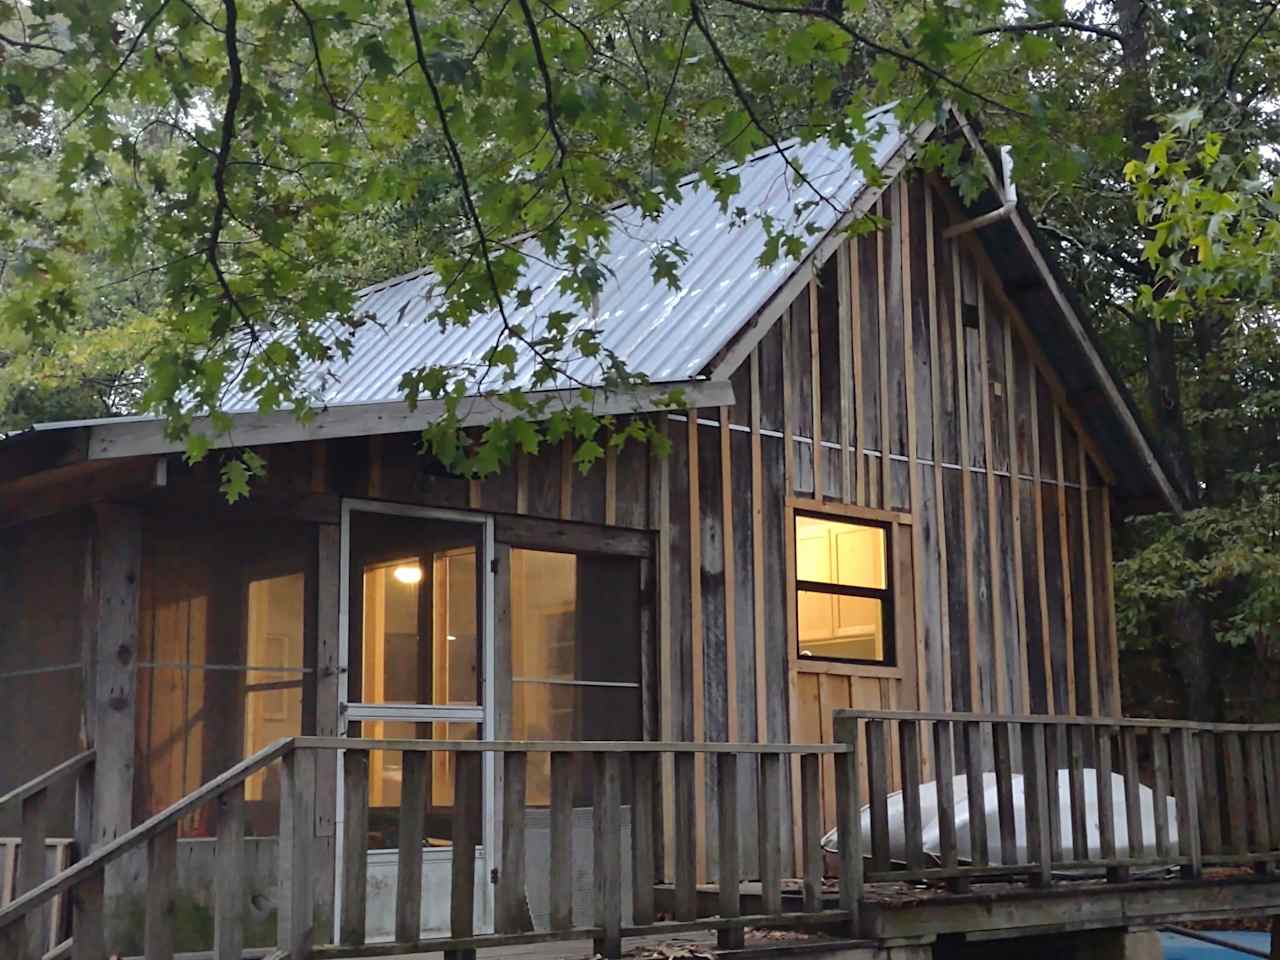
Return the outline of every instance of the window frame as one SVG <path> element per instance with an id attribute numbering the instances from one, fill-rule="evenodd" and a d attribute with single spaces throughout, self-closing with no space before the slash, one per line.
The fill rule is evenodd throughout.
<path id="1" fill-rule="evenodd" d="M 894 566 L 895 562 L 894 535 L 897 519 L 888 515 L 884 519 L 868 516 L 857 516 L 815 508 L 796 506 L 789 511 L 790 562 L 792 574 L 790 586 L 795 617 L 793 655 L 797 663 L 832 663 L 895 670 L 901 668 L 896 631 Z M 885 588 L 873 588 L 801 579 L 798 574 L 798 551 L 797 522 L 802 516 L 837 524 L 878 529 L 883 532 L 885 553 L 884 562 Z M 877 600 L 881 606 L 881 628 L 885 657 L 878 659 L 803 654 L 799 625 L 799 601 L 801 592 L 822 594 L 833 597 L 849 596 Z"/>

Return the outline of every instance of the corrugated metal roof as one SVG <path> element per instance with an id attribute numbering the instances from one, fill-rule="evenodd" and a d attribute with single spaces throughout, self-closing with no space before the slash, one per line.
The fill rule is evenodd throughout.
<path id="1" fill-rule="evenodd" d="M 757 262 L 767 236 L 757 214 L 768 214 L 797 228 L 820 228 L 806 235 L 806 255 L 859 195 L 865 183 L 847 148 L 816 142 L 805 145 L 789 144 L 787 154 L 826 198 L 796 216 L 797 203 L 819 199 L 807 184 L 797 185 L 794 171 L 773 147 L 760 152 L 738 168 L 741 186 L 727 213 L 722 212 L 712 190 L 698 183 L 687 185 L 680 202 L 669 205 L 656 220 L 645 221 L 632 207 L 614 211 L 615 225 L 604 267 L 608 275 L 594 315 L 576 322 L 596 324 L 602 345 L 655 384 L 692 379 L 754 315 L 795 267 L 795 261 L 782 259 L 766 269 Z M 442 330 L 431 319 L 434 276 L 425 271 L 369 287 L 355 309 L 375 318 L 356 332 L 350 358 L 304 369 L 303 382 L 318 403 L 362 403 L 401 400 L 398 383 L 403 372 L 418 367 L 479 365 L 504 329 L 498 311 L 475 317 L 468 326 Z M 519 285 L 534 290 L 533 301 L 524 308 L 508 307 L 508 316 L 535 337 L 552 311 L 583 313 L 575 300 L 556 286 L 567 271 L 531 255 Z M 658 246 L 676 241 L 689 253 L 679 272 L 678 290 L 652 278 L 650 257 Z M 897 152 L 904 138 L 889 110 L 875 115 L 881 131 L 872 148 L 881 167 Z M 598 382 L 598 361 L 579 357 L 566 364 L 571 375 L 580 382 Z M 528 388 L 535 361 L 526 352 L 519 362 L 515 386 Z M 225 398 L 224 410 L 256 409 L 256 398 L 242 393 Z M 489 382 L 472 384 L 472 392 L 501 387 L 492 373 Z M 751 214 L 744 222 L 734 221 L 733 208 L 743 208 Z"/>

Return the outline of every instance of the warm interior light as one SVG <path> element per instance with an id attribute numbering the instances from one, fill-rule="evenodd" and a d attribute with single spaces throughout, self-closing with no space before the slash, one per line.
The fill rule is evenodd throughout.
<path id="1" fill-rule="evenodd" d="M 399 582 L 406 585 L 415 585 L 421 582 L 423 578 L 423 570 L 421 566 L 417 564 L 404 564 L 395 567 L 393 571 L 394 578 Z"/>

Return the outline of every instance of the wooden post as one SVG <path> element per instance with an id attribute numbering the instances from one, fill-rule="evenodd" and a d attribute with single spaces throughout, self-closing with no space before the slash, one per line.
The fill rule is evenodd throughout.
<path id="1" fill-rule="evenodd" d="M 17 892 L 24 893 L 37 888 L 46 878 L 45 874 L 48 806 L 48 789 L 42 789 L 22 800 L 20 809 L 21 825 L 21 843 L 18 859 Z M 47 931 L 44 923 L 45 909 L 32 910 L 24 919 L 22 938 L 25 956 L 38 960 L 51 945 L 46 945 Z"/>
<path id="2" fill-rule="evenodd" d="M 1199 735 L 1200 755 L 1201 795 L 1204 799 L 1201 810 L 1202 832 L 1202 848 L 1205 853 L 1216 854 L 1222 852 L 1223 840 L 1221 817 L 1222 805 L 1222 792 L 1219 765 L 1218 734 L 1211 729 Z"/>
<path id="3" fill-rule="evenodd" d="M 719 812 L 719 911 L 722 918 L 732 918 L 740 915 L 740 880 L 738 834 L 738 754 L 720 754 L 717 758 L 717 776 Z M 727 927 L 719 930 L 717 936 L 719 949 L 741 949 L 744 945 L 744 927 Z"/>
<path id="4" fill-rule="evenodd" d="M 620 822 L 621 790 L 621 756 L 617 753 L 598 752 L 594 754 L 593 799 L 593 843 L 595 906 L 594 924 L 600 931 L 594 941 L 594 954 L 611 959 L 621 957 L 622 879 Z"/>
<path id="5" fill-rule="evenodd" d="M 1198 789 L 1200 779 L 1197 764 L 1196 733 L 1194 729 L 1182 726 L 1175 732 L 1173 741 L 1175 786 L 1177 797 L 1177 806 L 1180 856 L 1189 858 L 1190 862 L 1182 865 L 1181 874 L 1186 879 L 1198 879 L 1202 872 L 1202 858 L 1199 828 L 1200 812 Z"/>
<path id="6" fill-rule="evenodd" d="M 803 848 L 801 860 L 803 867 L 803 908 L 805 912 L 816 912 L 821 909 L 822 877 L 822 851 L 821 846 L 822 826 L 821 767 L 819 755 L 814 754 L 803 754 L 800 759 L 802 842 Z"/>
<path id="7" fill-rule="evenodd" d="M 1013 740 L 1010 722 L 994 722 L 993 727 L 993 739 L 994 761 L 997 785 L 998 825 L 1001 844 L 1001 864 L 1011 865 L 1017 862 L 1013 785 Z"/>
<path id="8" fill-rule="evenodd" d="M 152 836 L 147 845 L 147 878 L 145 896 L 144 954 L 147 960 L 174 960 L 174 926 L 175 894 L 177 883 L 177 828 L 175 824 Z"/>
<path id="9" fill-rule="evenodd" d="M 1272 847 L 1265 772 L 1266 739 L 1263 734 L 1252 732 L 1246 734 L 1248 761 L 1249 808 L 1251 827 L 1251 852 L 1269 852 Z M 1261 872 L 1271 868 L 1268 861 L 1261 861 L 1256 865 Z"/>
<path id="10" fill-rule="evenodd" d="M 955 797 L 954 793 L 955 761 L 952 721 L 940 720 L 933 723 L 933 740 L 937 786 L 937 810 L 941 864 L 944 869 L 955 869 L 958 865 Z M 967 889 L 967 881 L 962 878 L 951 878 L 949 885 L 953 892 L 962 892 Z"/>
<path id="11" fill-rule="evenodd" d="M 906 865 L 909 871 L 924 867 L 923 840 L 923 827 L 920 803 L 920 785 L 921 775 L 918 721 L 905 719 L 899 722 L 899 742 Z"/>
<path id="12" fill-rule="evenodd" d="M 984 776 L 982 756 L 982 723 L 977 721 L 965 721 L 962 726 L 965 753 L 966 785 L 969 813 L 970 847 L 971 861 L 974 865 L 984 866 L 989 864 Z"/>
<path id="13" fill-rule="evenodd" d="M 1155 843 L 1157 857 L 1164 858 L 1170 856 L 1170 845 L 1168 811 L 1168 799 L 1170 791 L 1170 783 L 1168 737 L 1162 728 L 1154 728 L 1150 731 L 1154 770 L 1153 801 L 1153 809 L 1155 828 Z M 1241 823 L 1242 830 L 1247 826 Z"/>
<path id="14" fill-rule="evenodd" d="M 657 753 L 632 753 L 631 851 L 633 903 L 632 907 L 633 923 L 638 926 L 653 923 L 655 919 L 654 889 L 656 877 L 656 846 L 658 841 L 655 816 L 657 764 Z"/>
<path id="15" fill-rule="evenodd" d="M 107 954 L 104 925 L 104 875 L 100 870 L 75 886 L 72 896 L 73 916 L 73 931 L 72 960 L 102 960 Z"/>
<path id="16" fill-rule="evenodd" d="M 314 901 L 312 895 L 311 857 L 314 827 L 315 771 L 316 759 L 312 750 L 296 749 L 282 757 L 281 777 L 279 859 L 277 909 L 277 946 L 293 957 L 304 957 L 311 946 L 314 935 Z"/>
<path id="17" fill-rule="evenodd" d="M 674 757 L 675 797 L 675 919 L 684 921 L 696 919 L 697 912 L 696 895 L 696 875 L 697 863 L 694 836 L 695 817 L 694 808 L 701 799 L 695 794 L 694 777 L 694 755 L 690 753 L 677 753 Z"/>
<path id="18" fill-rule="evenodd" d="M 369 798 L 369 755 L 367 751 L 347 749 L 344 753 L 343 767 L 344 775 L 343 873 L 342 884 L 342 914 L 340 922 L 340 942 L 345 945 L 364 945 L 366 930 Z"/>
<path id="19" fill-rule="evenodd" d="M 482 769 L 483 753 L 466 751 L 455 754 L 455 778 L 450 909 L 451 936 L 456 939 L 474 935 L 475 863 L 475 849 L 479 840 L 477 822 L 482 804 Z M 444 951 L 446 960 L 475 960 L 475 949 Z M 421 868 L 419 855 L 419 877 Z"/>
<path id="20" fill-rule="evenodd" d="M 216 829 L 214 895 L 214 960 L 240 960 L 243 952 L 245 892 L 243 783 L 231 788 L 216 800 Z"/>
<path id="21" fill-rule="evenodd" d="M 870 805 L 872 871 L 885 872 L 890 868 L 890 855 L 888 837 L 888 796 L 891 787 L 889 769 L 887 740 L 888 730 L 885 720 L 868 720 L 866 724 L 868 789 Z"/>
<path id="22" fill-rule="evenodd" d="M 1113 758 L 1112 746 L 1113 734 L 1112 727 L 1095 727 L 1097 799 L 1099 816 L 1100 854 L 1102 859 L 1110 861 L 1116 858 L 1114 797 L 1112 786 Z M 1114 882 L 1121 880 L 1123 876 L 1117 866 L 1107 866 L 1107 880 Z"/>
<path id="23" fill-rule="evenodd" d="M 574 754 L 554 751 L 550 756 L 550 925 L 553 930 L 566 930 L 573 926 L 573 790 Z"/>
<path id="24" fill-rule="evenodd" d="M 432 754 L 416 751 L 403 751 L 402 756 L 402 775 L 400 805 L 395 918 L 395 940 L 399 943 L 415 943 L 421 937 L 422 882 L 422 846 L 425 833 L 425 816 L 427 801 L 428 770 L 432 760 Z M 454 856 L 459 856 L 455 841 Z M 455 810 L 460 806 L 455 797 Z M 454 755 L 460 762 L 461 755 Z"/>
<path id="25" fill-rule="evenodd" d="M 853 938 L 860 934 L 860 905 L 863 893 L 863 853 L 859 812 L 861 807 L 860 786 L 858 771 L 859 740 L 857 718 L 850 716 L 836 716 L 833 725 L 833 740 L 846 745 L 849 752 L 836 755 L 834 762 L 836 794 L 836 816 L 838 853 L 840 861 L 839 896 L 840 908 L 850 913 L 847 934 Z"/>
<path id="26" fill-rule="evenodd" d="M 1087 818 L 1085 804 L 1084 769 L 1085 758 L 1084 751 L 1084 739 L 1085 727 L 1078 725 L 1067 726 L 1069 764 L 1068 769 L 1068 785 L 1070 801 L 1070 815 L 1072 842 L 1072 855 L 1076 861 L 1088 860 Z"/>
<path id="27" fill-rule="evenodd" d="M 136 671 L 142 543 L 140 511 L 133 507 L 102 503 L 94 506 L 95 523 L 92 576 L 97 633 L 93 651 L 95 686 L 90 727 L 96 754 L 94 788 L 94 847 L 100 846 L 127 832 L 132 827 L 135 741 Z"/>
<path id="28" fill-rule="evenodd" d="M 1052 881 L 1052 845 L 1050 835 L 1049 793 L 1057 789 L 1057 771 L 1049 767 L 1047 760 L 1045 730 L 1044 724 L 1035 723 L 1023 725 L 1023 771 L 1026 814 L 1026 838 L 1028 859 L 1037 869 L 1031 874 L 1033 886 L 1049 886 Z"/>
<path id="29" fill-rule="evenodd" d="M 784 786 L 782 756 L 776 753 L 760 753 L 758 821 L 759 865 L 761 885 L 761 907 L 765 914 L 780 914 L 782 905 L 781 872 L 783 819 L 782 814 L 782 798 Z"/>
<path id="30" fill-rule="evenodd" d="M 526 796 L 527 754 L 520 752 L 509 752 L 502 755 L 504 772 L 502 799 L 503 810 L 497 887 L 495 901 L 495 932 L 502 933 L 526 932 L 533 929 L 526 891 L 525 810 Z"/>
<path id="31" fill-rule="evenodd" d="M 1127 856 L 1130 860 L 1143 858 L 1145 849 L 1140 802 L 1140 789 L 1137 730 L 1132 727 L 1125 727 L 1121 738 L 1123 758 L 1123 769 L 1128 847 Z M 1124 879 L 1122 874 L 1118 879 Z"/>

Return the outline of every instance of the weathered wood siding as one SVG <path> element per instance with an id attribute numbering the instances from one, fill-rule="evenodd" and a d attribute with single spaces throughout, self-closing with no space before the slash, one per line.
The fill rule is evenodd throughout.
<path id="1" fill-rule="evenodd" d="M 830 741 L 832 709 L 843 707 L 1112 715 L 1120 713 L 1110 581 L 1109 500 L 1105 472 L 1052 370 L 1031 339 L 974 234 L 944 238 L 960 209 L 943 185 L 918 176 L 893 182 L 874 205 L 884 229 L 842 244 L 765 333 L 732 378 L 737 404 L 731 409 L 701 409 L 667 420 L 673 447 L 665 487 L 672 528 L 662 547 L 667 619 L 661 633 L 663 735 L 677 738 Z M 897 667 L 880 667 L 797 659 L 791 508 L 819 504 L 833 510 L 894 520 Z M 825 827 L 834 824 L 834 782 L 829 764 L 823 773 Z M 714 849 L 715 824 L 700 824 L 696 836 Z M 714 817 L 714 775 L 699 778 Z M 714 874 L 716 851 L 708 849 L 704 871 Z M 745 843 L 739 855 L 748 864 L 754 854 Z"/>

